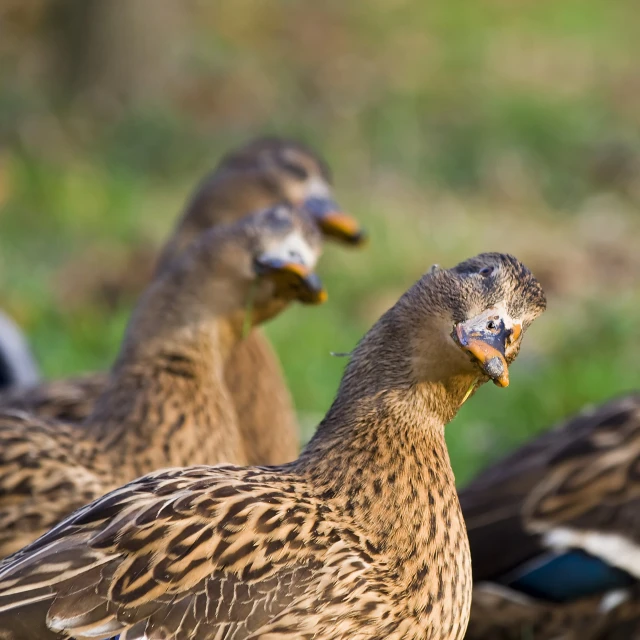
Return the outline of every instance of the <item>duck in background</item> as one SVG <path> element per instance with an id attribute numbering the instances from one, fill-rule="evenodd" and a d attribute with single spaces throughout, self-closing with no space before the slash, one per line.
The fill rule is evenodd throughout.
<path id="1" fill-rule="evenodd" d="M 201 234 L 151 282 L 134 310 L 118 357 L 91 414 L 82 425 L 50 421 L 17 410 L 0 414 L 0 558 L 32 541 L 77 508 L 141 474 L 171 466 L 191 464 L 246 463 L 248 459 L 232 399 L 224 379 L 224 364 L 229 354 L 253 326 L 274 317 L 295 300 L 316 305 L 327 297 L 313 269 L 321 251 L 322 237 L 314 221 L 304 212 L 281 204 L 228 225 L 220 225 Z"/>
<path id="2" fill-rule="evenodd" d="M 475 640 L 553 640 L 560 638 L 583 640 L 604 640 L 640 638 L 640 393 L 631 393 L 585 411 L 539 437 L 483 472 L 459 493 L 468 531 L 473 562 L 474 596 L 468 638 Z"/>
<path id="3" fill-rule="evenodd" d="M 40 379 L 39 371 L 26 339 L 19 327 L 5 314 L 0 311 L 0 391 L 27 387 L 35 385 Z"/>
<path id="4" fill-rule="evenodd" d="M 327 163 L 315 152 L 298 142 L 279 138 L 261 138 L 223 156 L 218 168 L 200 184 L 177 224 L 158 261 L 156 272 L 163 270 L 178 256 L 191 241 L 206 229 L 238 220 L 248 214 L 283 201 L 302 207 L 310 213 L 325 237 L 350 245 L 362 245 L 366 236 L 361 226 L 352 218 L 342 213 L 332 197 L 330 172 Z M 278 360 L 265 336 L 255 327 L 233 350 L 225 364 L 225 382 L 232 396 L 250 464 L 277 464 L 294 459 L 299 453 L 299 433 L 293 403 Z M 0 408 L 22 409 L 44 418 L 53 418 L 71 422 L 81 422 L 91 413 L 96 399 L 104 389 L 108 377 L 101 373 L 43 383 L 35 387 L 0 395 Z"/>
<path id="5" fill-rule="evenodd" d="M 467 625 L 472 589 L 469 547 L 444 436 L 445 427 L 474 389 L 491 379 L 501 387 L 509 385 L 508 364 L 517 356 L 525 331 L 547 305 L 540 284 L 517 259 L 503 254 L 481 254 L 450 269 L 432 269 L 416 283 L 380 319 L 353 350 L 335 400 L 311 441 L 296 461 L 276 467 L 196 466 L 158 471 L 131 482 L 83 508 L 3 564 L 0 573 L 0 635 L 8 640 L 71 638 L 98 638 L 188 640 L 200 638 L 313 638 L 317 640 L 462 640 Z"/>

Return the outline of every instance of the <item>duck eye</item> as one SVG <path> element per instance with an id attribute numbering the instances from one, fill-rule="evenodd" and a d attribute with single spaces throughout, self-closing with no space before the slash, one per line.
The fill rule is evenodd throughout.
<path id="1" fill-rule="evenodd" d="M 290 213 L 287 208 L 283 207 L 277 207 L 272 209 L 268 210 L 268 219 L 270 224 L 274 225 L 279 227 L 287 225 L 290 221 Z"/>
<path id="2" fill-rule="evenodd" d="M 495 321 L 491 320 L 489 321 L 488 321 L 486 326 L 488 330 L 492 330 L 492 331 L 497 329 L 497 325 L 496 325 Z"/>
<path id="3" fill-rule="evenodd" d="M 490 276 L 493 272 L 493 268 L 489 267 L 483 267 L 479 272 L 480 276 L 486 277 Z"/>
<path id="4" fill-rule="evenodd" d="M 296 163 L 286 160 L 282 160 L 281 165 L 284 171 L 290 174 L 299 180 L 306 180 L 309 176 L 308 171 L 302 166 Z"/>

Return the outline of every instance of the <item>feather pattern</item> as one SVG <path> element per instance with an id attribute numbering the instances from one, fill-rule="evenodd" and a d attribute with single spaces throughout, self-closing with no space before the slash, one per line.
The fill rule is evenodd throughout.
<path id="1" fill-rule="evenodd" d="M 48 421 L 19 412 L 0 413 L 0 555 L 5 557 L 39 536 L 74 510 L 135 477 L 156 469 L 190 463 L 247 462 L 230 395 L 225 385 L 223 366 L 228 354 L 242 337 L 247 291 L 251 287 L 254 297 L 251 315 L 253 324 L 266 320 L 287 306 L 291 299 L 307 300 L 309 288 L 318 286 L 310 266 L 299 265 L 291 272 L 279 254 L 292 235 L 305 240 L 314 258 L 320 250 L 321 236 L 307 215 L 292 208 L 283 206 L 248 217 L 235 224 L 205 232 L 179 260 L 151 284 L 135 311 L 121 349 L 104 390 L 87 420 L 81 425 Z M 263 266 L 271 259 L 274 271 L 258 276 L 254 264 L 259 257 Z M 300 270 L 308 269 L 308 280 L 301 280 Z"/>
<path id="2" fill-rule="evenodd" d="M 94 373 L 72 378 L 43 382 L 37 385 L 0 392 L 0 411 L 15 410 L 24 411 L 46 420 L 57 420 L 65 422 L 79 423 L 85 420 L 92 412 L 95 402 L 104 391 L 108 382 L 108 373 Z"/>
<path id="3" fill-rule="evenodd" d="M 608 635 L 613 619 L 605 597 L 593 596 L 566 603 L 551 603 L 544 600 L 529 597 L 517 591 L 496 583 L 485 582 L 474 585 L 470 620 L 466 638 L 478 640 L 614 640 L 613 636 Z M 620 636 L 615 640 L 631 640 L 632 636 Z M 627 593 L 620 593 L 619 598 L 624 603 Z"/>
<path id="4" fill-rule="evenodd" d="M 305 198 L 322 195 L 328 200 L 331 196 L 331 174 L 326 162 L 314 151 L 295 141 L 277 138 L 256 139 L 226 154 L 211 175 L 206 177 L 197 188 L 159 258 L 156 272 L 163 270 L 199 235 L 208 228 L 236 221 L 249 214 L 285 201 L 303 206 Z M 252 464 L 280 464 L 294 459 L 299 453 L 298 427 L 292 399 L 285 382 L 279 363 L 266 338 L 257 327 L 246 338 L 235 346 L 224 365 L 225 384 L 231 395 L 248 462 Z M 42 383 L 37 386 L 0 393 L 0 408 L 25 410 L 41 417 L 79 423 L 89 417 L 98 398 L 106 388 L 109 377 L 101 372 L 71 379 Z M 362 235 L 362 230 L 352 218 L 342 215 L 337 224 L 319 221 L 326 235 L 354 244 Z"/>
<path id="5" fill-rule="evenodd" d="M 56 598 L 48 612 L 48 623 L 52 630 L 80 636 L 97 626 L 96 634 L 122 632 L 143 613 L 146 620 L 145 633 L 150 637 L 171 637 L 185 624 L 197 635 L 198 625 L 207 625 L 212 638 L 220 627 L 228 637 L 246 637 L 262 628 L 283 623 L 292 608 L 310 608 L 321 584 L 336 602 L 375 603 L 375 594 L 369 594 L 363 579 L 370 564 L 361 551 L 341 537 L 339 523 L 330 509 L 309 498 L 294 476 L 227 467 L 164 471 L 151 475 L 115 491 L 66 522 L 65 540 L 56 541 L 56 529 L 39 541 L 21 561 L 20 579 L 4 583 L 2 606 L 12 606 L 12 596 L 20 597 L 27 590 L 35 599 L 56 592 Z M 328 606 L 315 622 L 309 619 L 309 629 L 315 629 L 323 617 L 334 618 Z M 55 561 L 50 564 L 37 562 L 40 550 Z M 71 576 L 75 579 L 69 591 L 57 587 Z"/>
<path id="6" fill-rule="evenodd" d="M 516 358 L 524 331 L 546 304 L 538 282 L 516 259 L 499 254 L 484 254 L 455 268 L 425 275 L 386 313 L 355 349 L 333 404 L 313 439 L 295 462 L 276 467 L 198 466 L 160 470 L 128 483 L 79 510 L 29 546 L 5 561 L 0 570 L 0 630 L 11 640 L 26 640 L 36 628 L 41 638 L 148 638 L 152 640 L 251 639 L 462 640 L 470 610 L 471 574 L 469 550 L 444 437 L 444 425 L 454 417 L 472 381 L 489 379 L 450 334 L 487 318 L 486 311 L 499 304 L 506 319 L 518 317 L 523 329 L 515 340 L 507 330 L 499 334 L 506 361 Z M 497 274 L 487 283 L 481 273 L 489 264 Z M 15 632 L 17 618 L 24 627 Z"/>
<path id="7" fill-rule="evenodd" d="M 488 581 L 511 587 L 514 591 L 536 596 L 540 610 L 554 609 L 554 602 L 562 601 L 564 620 L 573 611 L 573 622 L 567 625 L 583 638 L 582 624 L 583 610 L 592 597 L 608 604 L 604 608 L 592 607 L 599 625 L 590 625 L 604 635 L 585 636 L 606 638 L 607 629 L 620 617 L 624 619 L 640 614 L 640 601 L 635 594 L 640 576 L 640 553 L 638 519 L 640 487 L 636 479 L 640 445 L 640 394 L 632 393 L 582 413 L 533 441 L 484 472 L 459 494 L 467 523 L 474 564 L 474 579 L 481 584 Z M 506 617 L 500 623 L 512 638 L 520 638 L 518 624 Z M 491 611 L 476 607 L 474 615 L 495 618 Z M 534 637 L 555 638 L 554 631 Z M 474 623 L 472 616 L 470 637 L 486 637 L 473 635 Z"/>

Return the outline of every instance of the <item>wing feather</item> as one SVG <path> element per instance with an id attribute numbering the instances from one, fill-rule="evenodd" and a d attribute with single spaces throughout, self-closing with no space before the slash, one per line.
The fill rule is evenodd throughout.
<path id="1" fill-rule="evenodd" d="M 540 554 L 551 544 L 544 537 L 553 530 L 597 531 L 623 537 L 635 547 L 640 539 L 640 414 L 640 394 L 629 394 L 592 409 L 588 409 L 556 428 L 542 435 L 491 467 L 460 492 L 460 500 L 468 531 L 473 559 L 474 580 L 491 580 Z M 576 547 L 585 548 L 576 538 Z"/>
<path id="2" fill-rule="evenodd" d="M 247 638 L 273 626 L 275 619 L 298 624 L 324 598 L 342 603 L 352 595 L 360 598 L 368 585 L 361 577 L 369 565 L 341 538 L 339 526 L 333 523 L 326 507 L 310 499 L 300 478 L 228 466 L 165 470 L 151 474 L 116 490 L 75 513 L 0 569 L 0 630 L 9 626 L 17 614 L 28 615 L 34 596 L 38 613 L 44 605 L 50 629 L 78 638 L 92 638 L 123 633 L 122 637 L 173 638 Z"/>
<path id="3" fill-rule="evenodd" d="M 83 463 L 85 453 L 81 448 L 80 440 L 74 428 L 63 424 L 49 424 L 21 412 L 9 412 L 0 415 L 0 558 L 16 551 L 31 542 L 68 514 L 113 488 L 106 484 L 98 466 L 91 470 Z"/>

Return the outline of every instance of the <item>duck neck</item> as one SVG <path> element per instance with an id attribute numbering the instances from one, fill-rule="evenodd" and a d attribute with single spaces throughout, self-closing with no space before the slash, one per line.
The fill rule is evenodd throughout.
<path id="1" fill-rule="evenodd" d="M 111 371 L 109 382 L 87 422 L 95 437 L 116 462 L 125 463 L 139 474 L 163 467 L 231 461 L 241 464 L 246 460 L 236 423 L 236 416 L 224 380 L 224 366 L 229 354 L 241 338 L 244 315 L 243 310 L 216 309 L 202 303 L 187 286 L 180 287 L 181 279 L 174 280 L 170 275 L 150 287 L 133 316 L 119 356 Z M 220 291 L 215 295 L 208 294 L 206 300 L 225 300 L 224 283 L 219 282 Z"/>
<path id="2" fill-rule="evenodd" d="M 402 308 L 394 308 L 387 313 L 357 347 L 346 370 L 335 402 L 297 463 L 305 474 L 312 477 L 323 498 L 338 504 L 348 517 L 364 525 L 362 532 L 373 549 L 389 558 L 397 579 L 393 581 L 410 597 L 413 592 L 418 597 L 435 549 L 455 556 L 455 548 L 467 547 L 466 535 L 455 488 L 455 482 L 444 437 L 444 425 L 454 417 L 474 379 L 473 372 L 462 375 L 444 371 L 435 350 L 423 360 L 416 361 L 414 343 L 429 327 L 428 321 L 413 326 L 402 317 Z"/>

